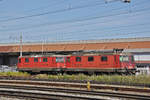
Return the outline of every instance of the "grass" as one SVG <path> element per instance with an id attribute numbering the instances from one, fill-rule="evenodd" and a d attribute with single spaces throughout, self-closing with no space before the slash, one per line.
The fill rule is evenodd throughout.
<path id="1" fill-rule="evenodd" d="M 80 81 L 93 81 L 102 83 L 111 84 L 121 84 L 132 85 L 136 84 L 141 85 L 150 85 L 150 76 L 144 75 L 133 76 L 129 76 L 113 75 L 103 75 L 95 76 L 97 75 L 89 76 L 81 74 L 77 75 L 60 75 L 62 74 L 56 75 L 46 75 L 45 73 L 44 78 L 46 77 L 46 79 L 57 80 L 66 80 L 77 81 L 75 80 Z M 38 76 L 39 79 L 43 79 L 43 76 L 39 75 Z"/>
<path id="2" fill-rule="evenodd" d="M 0 72 L 0 76 L 15 77 L 30 77 L 31 75 L 25 72 L 26 73 L 20 72 Z"/>
<path id="3" fill-rule="evenodd" d="M 133 85 L 137 84 L 144 85 L 150 85 L 150 75 L 142 75 L 134 76 L 130 75 L 132 76 L 112 75 L 99 75 L 95 76 L 97 75 L 88 76 L 83 74 L 75 75 L 66 75 L 68 74 L 60 75 L 62 74 L 54 75 L 41 74 L 35 75 L 33 76 L 27 73 L 19 72 L 0 72 L 0 76 L 13 77 L 18 77 L 39 79 L 43 79 L 58 80 L 62 80 L 69 81 L 67 80 L 74 81 L 85 81 L 85 82 L 89 81 L 93 81 L 101 83 L 110 84 L 120 84 Z"/>

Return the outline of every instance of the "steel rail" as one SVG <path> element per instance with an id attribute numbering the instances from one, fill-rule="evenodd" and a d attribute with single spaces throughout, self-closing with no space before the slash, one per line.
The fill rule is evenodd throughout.
<path id="1" fill-rule="evenodd" d="M 29 92 L 25 91 L 20 91 L 20 89 L 17 91 L 4 90 L 0 90 L 0 95 L 11 96 L 15 97 L 19 97 L 30 98 L 31 100 L 35 100 L 33 99 L 38 100 L 40 99 L 45 100 L 63 100 L 67 99 L 72 100 L 103 100 L 105 99 L 101 97 L 101 98 L 91 97 L 81 96 L 79 93 L 79 95 L 61 94 L 62 93 L 58 94 L 57 92 L 50 94 L 52 93 L 46 94 L 48 93 L 40 93 L 41 92 L 43 91 L 38 91 L 39 93 L 35 92 L 37 93 L 35 93 L 32 91 L 27 91 Z"/>
<path id="2" fill-rule="evenodd" d="M 61 97 L 84 99 L 90 99 L 88 98 L 90 97 L 86 97 L 85 95 L 98 96 L 116 97 L 121 98 L 139 99 L 150 100 L 150 95 L 142 95 L 130 93 L 124 93 L 118 91 L 131 91 L 133 89 L 138 90 L 135 92 L 147 92 L 145 91 L 148 90 L 149 92 L 149 89 L 141 89 L 141 90 L 142 91 L 138 91 L 140 90 L 140 88 L 129 88 L 121 87 L 121 89 L 119 89 L 119 86 L 107 86 L 103 85 L 104 86 L 98 85 L 91 85 L 91 91 L 84 90 L 86 89 L 86 84 L 74 83 L 55 82 L 44 82 L 26 81 L 18 81 L 4 80 L 0 80 L 0 94 L 2 94 L 9 91 L 2 90 L 2 88 L 12 89 L 27 90 L 32 90 L 36 91 L 36 90 L 40 91 L 51 92 L 55 92 L 57 94 L 55 94 L 49 94 L 48 98 L 52 96 L 54 97 L 54 96 L 59 97 L 57 96 Z M 59 93 L 76 94 L 76 96 L 62 95 L 58 95 L 57 93 L 59 92 Z M 96 90 L 100 90 L 109 89 L 114 90 L 114 91 L 95 91 L 96 88 L 98 89 Z M 36 93 L 32 93 L 32 94 L 38 95 L 40 96 L 41 95 Z M 93 98 L 89 98 L 91 99 L 98 99 L 93 97 Z M 13 94 L 15 93 L 11 93 L 9 94 Z M 24 93 L 22 93 L 22 94 L 26 94 Z M 30 93 L 27 94 L 31 94 L 31 93 Z M 46 94 L 41 94 L 44 95 Z M 79 95 L 80 95 L 81 96 L 77 96 Z M 83 95 L 85 96 L 82 96 L 81 95 Z M 32 96 L 35 97 L 37 96 Z M 93 88 L 94 86 L 95 88 Z M 113 88 L 115 87 L 115 89 Z M 21 91 L 20 93 L 21 95 Z M 44 86 L 46 87 L 43 87 Z M 73 88 L 75 89 L 72 89 Z"/>
<path id="3" fill-rule="evenodd" d="M 0 83 L 16 84 L 21 84 L 30 85 L 49 86 L 63 87 L 70 88 L 80 88 L 84 89 L 87 88 L 87 84 L 85 83 L 76 83 L 64 82 L 60 82 L 44 81 L 37 81 L 25 80 L 27 81 L 21 80 L 0 80 Z M 91 84 L 90 87 L 92 89 L 100 89 L 98 90 L 104 89 L 102 90 L 107 89 L 105 90 L 110 89 L 108 90 L 123 91 L 138 92 L 146 93 L 150 93 L 150 88 L 137 87 L 125 86 L 112 85 L 96 84 Z"/>
<path id="4" fill-rule="evenodd" d="M 70 89 L 56 88 L 52 87 L 54 88 L 46 87 L 37 87 L 33 86 L 35 87 L 29 86 L 18 86 L 12 85 L 14 86 L 10 85 L 0 85 L 0 89 L 1 88 L 18 89 L 31 90 L 45 91 L 50 92 L 55 92 L 55 93 L 59 92 L 66 93 L 77 94 L 84 95 L 82 94 L 86 95 L 99 96 L 115 97 L 120 98 L 136 99 L 143 100 L 150 100 L 150 95 L 144 95 L 134 94 L 124 93 L 114 92 L 106 91 L 108 92 L 104 91 L 106 92 L 98 91 L 90 91 L 84 90 Z M 71 98 L 75 98 L 86 99 L 90 99 L 86 97 L 77 97 L 71 96 Z M 91 99 L 96 99 L 98 98 L 89 98 Z M 54 94 L 53 95 L 54 97 Z"/>

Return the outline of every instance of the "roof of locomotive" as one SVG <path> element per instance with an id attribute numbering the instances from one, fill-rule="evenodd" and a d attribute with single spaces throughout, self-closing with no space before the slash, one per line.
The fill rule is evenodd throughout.
<path id="1" fill-rule="evenodd" d="M 103 55 L 131 55 L 131 53 L 124 53 L 126 52 L 120 53 L 96 53 L 90 52 L 92 53 L 75 53 L 66 55 L 60 54 L 49 54 L 35 55 L 30 55 L 23 56 L 21 57 L 21 56 L 18 58 L 28 57 L 62 57 L 75 56 L 90 56 Z"/>
<path id="2" fill-rule="evenodd" d="M 45 55 L 46 54 L 42 55 L 29 55 L 21 56 L 18 58 L 29 57 L 64 57 L 69 56 L 71 55 L 66 55 L 54 54 L 49 54 Z"/>
<path id="3" fill-rule="evenodd" d="M 131 55 L 131 53 L 82 53 L 84 54 L 80 53 L 82 54 L 72 54 L 72 56 L 89 56 L 94 55 L 92 56 L 97 55 Z"/>

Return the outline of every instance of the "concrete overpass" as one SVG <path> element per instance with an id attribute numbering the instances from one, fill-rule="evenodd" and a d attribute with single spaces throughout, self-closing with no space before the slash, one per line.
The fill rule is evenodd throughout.
<path id="1" fill-rule="evenodd" d="M 69 52 L 83 50 L 111 50 L 115 48 L 122 49 L 124 49 L 126 53 L 127 52 L 132 52 L 137 54 L 138 53 L 146 53 L 150 54 L 150 38 L 129 38 L 127 39 L 114 39 L 96 40 L 78 41 L 71 41 L 47 43 L 23 43 L 22 48 L 23 55 L 35 53 L 50 52 Z M 20 44 L 18 43 L 14 44 L 0 44 L 0 65 L 15 65 L 17 61 L 17 57 L 19 56 L 20 48 Z"/>

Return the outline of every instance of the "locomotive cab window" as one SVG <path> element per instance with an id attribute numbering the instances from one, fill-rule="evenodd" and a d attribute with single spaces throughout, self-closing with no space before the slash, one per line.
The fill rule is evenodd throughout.
<path id="1" fill-rule="evenodd" d="M 81 62 L 81 57 L 76 57 L 76 62 Z"/>
<path id="2" fill-rule="evenodd" d="M 88 61 L 90 62 L 94 61 L 94 57 L 93 56 L 89 56 L 91 57 L 88 57 Z"/>
<path id="3" fill-rule="evenodd" d="M 47 58 L 43 58 L 43 62 L 47 62 Z"/>
<path id="4" fill-rule="evenodd" d="M 38 62 L 38 58 L 34 58 L 34 62 Z"/>
<path id="5" fill-rule="evenodd" d="M 28 63 L 29 62 L 29 58 L 25 58 L 25 62 Z"/>
<path id="6" fill-rule="evenodd" d="M 101 59 L 101 61 L 107 61 L 107 56 L 102 56 Z"/>

